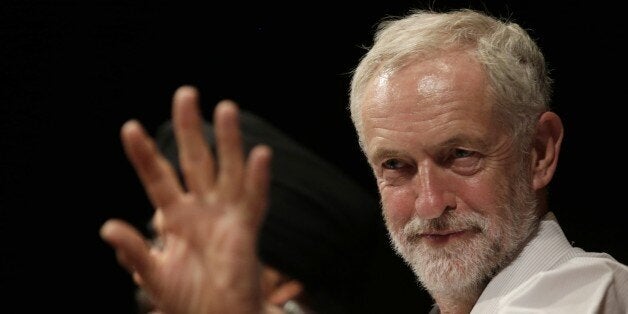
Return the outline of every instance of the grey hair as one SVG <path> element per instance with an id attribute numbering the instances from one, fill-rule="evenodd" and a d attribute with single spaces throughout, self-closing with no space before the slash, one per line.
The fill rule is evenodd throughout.
<path id="1" fill-rule="evenodd" d="M 544 56 L 535 42 L 525 30 L 516 23 L 496 18 L 480 12 L 468 9 L 461 9 L 443 13 L 425 10 L 413 10 L 405 17 L 385 20 L 380 23 L 375 34 L 373 45 L 362 58 L 353 73 L 350 90 L 350 106 L 351 118 L 358 135 L 360 146 L 364 151 L 363 127 L 361 116 L 361 107 L 364 100 L 366 87 L 374 77 L 385 71 L 393 71 L 421 58 L 452 50 L 466 50 L 482 64 L 489 81 L 488 92 L 494 102 L 494 112 L 499 122 L 517 139 L 521 149 L 527 154 L 539 115 L 549 109 L 552 81 L 547 72 Z"/>

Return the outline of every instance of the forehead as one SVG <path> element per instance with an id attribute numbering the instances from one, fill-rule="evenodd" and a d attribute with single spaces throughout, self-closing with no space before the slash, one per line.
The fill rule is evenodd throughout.
<path id="1" fill-rule="evenodd" d="M 487 91 L 487 79 L 479 62 L 465 51 L 452 51 L 433 58 L 413 62 L 395 71 L 383 71 L 370 82 L 365 91 L 362 114 L 366 144 L 370 146 L 369 142 L 383 140 L 402 140 L 406 136 L 415 139 L 423 137 L 435 140 L 441 139 L 445 141 L 455 133 L 482 136 L 492 127 L 491 119 L 491 104 Z"/>

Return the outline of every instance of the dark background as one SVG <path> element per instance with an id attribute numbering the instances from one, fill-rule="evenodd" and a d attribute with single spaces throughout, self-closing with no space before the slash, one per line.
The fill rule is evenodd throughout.
<path id="1" fill-rule="evenodd" d="M 401 15 L 411 7 L 426 8 L 470 7 L 509 17 L 531 31 L 544 51 L 555 81 L 554 109 L 564 120 L 566 135 L 558 169 L 551 191 L 551 204 L 571 241 L 587 250 L 608 252 L 628 264 L 624 221 L 626 165 L 623 156 L 626 56 L 622 46 L 627 37 L 623 19 L 610 1 L 567 1 L 549 5 L 547 1 L 424 1 L 248 3 L 236 1 L 195 5 L 179 1 L 4 1 L 0 8 L 0 177 L 1 187 L 0 198 L 0 303 L 18 313 L 42 309 L 97 313 L 133 313 L 132 280 L 117 264 L 112 250 L 98 236 L 98 228 L 107 218 L 120 217 L 142 226 L 152 210 L 121 148 L 118 131 L 126 119 L 139 118 L 150 132 L 170 116 L 170 99 L 175 88 L 183 84 L 193 84 L 200 88 L 206 117 L 220 98 L 233 98 L 245 109 L 258 113 L 347 172 L 374 192 L 374 180 L 358 148 L 347 110 L 349 73 L 371 41 L 376 21 L 387 15 Z M 383 265 L 373 297 L 381 301 L 373 312 L 428 311 L 429 304 L 402 264 Z"/>

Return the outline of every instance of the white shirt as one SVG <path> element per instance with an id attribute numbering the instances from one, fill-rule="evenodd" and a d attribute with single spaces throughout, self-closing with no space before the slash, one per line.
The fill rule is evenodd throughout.
<path id="1" fill-rule="evenodd" d="M 483 292 L 471 312 L 472 314 L 497 313 L 563 313 L 568 314 L 593 313 L 624 314 L 628 313 L 628 266 L 620 263 L 606 253 L 593 253 L 571 246 L 559 225 L 554 214 L 550 212 L 543 217 L 538 231 L 523 249 L 516 259 L 493 278 Z"/>

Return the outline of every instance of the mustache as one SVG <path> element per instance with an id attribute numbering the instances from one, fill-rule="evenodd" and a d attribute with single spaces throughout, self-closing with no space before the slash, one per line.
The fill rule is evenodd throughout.
<path id="1" fill-rule="evenodd" d="M 466 230 L 476 230 L 482 232 L 486 231 L 488 227 L 488 219 L 476 212 L 470 212 L 462 214 L 451 212 L 432 219 L 422 219 L 415 216 L 403 227 L 402 234 L 406 237 L 412 238 L 426 234 L 430 234 Z"/>

